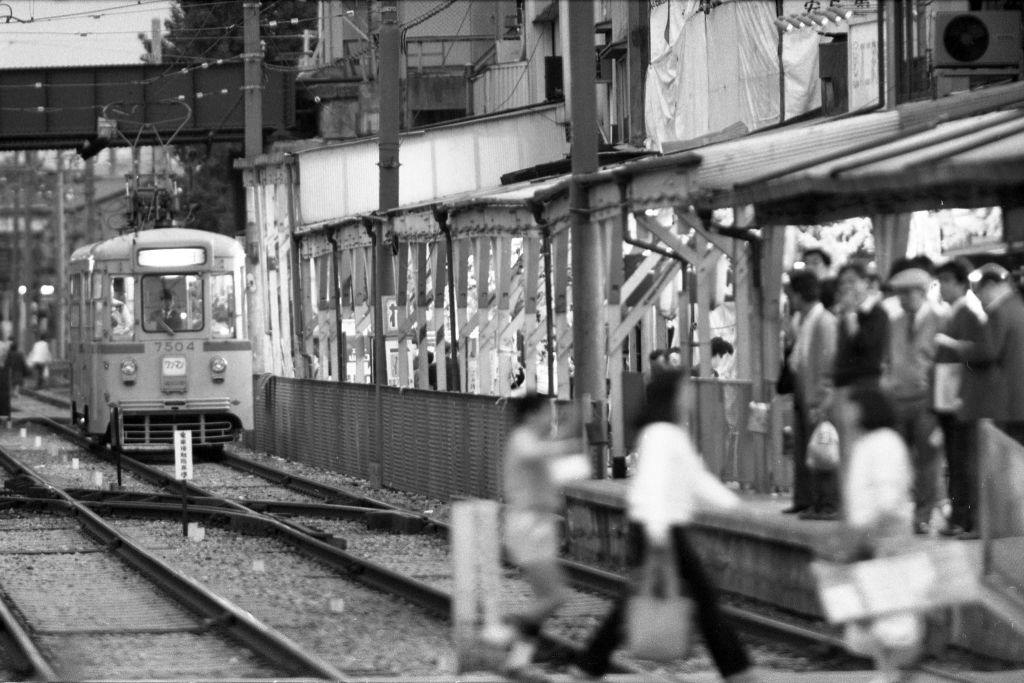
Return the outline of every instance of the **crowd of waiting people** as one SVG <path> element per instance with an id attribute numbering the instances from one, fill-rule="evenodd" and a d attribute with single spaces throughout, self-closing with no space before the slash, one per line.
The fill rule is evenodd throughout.
<path id="1" fill-rule="evenodd" d="M 873 391 L 892 409 L 892 427 L 906 446 L 912 473 L 913 514 L 910 524 L 914 534 L 934 533 L 964 539 L 977 539 L 978 419 L 989 418 L 1010 436 L 1024 444 L 1024 408 L 1017 392 L 1024 392 L 1024 303 L 1007 270 L 991 262 L 976 269 L 964 258 L 935 264 L 925 256 L 897 260 L 884 282 L 856 260 L 842 265 L 833 279 L 827 272 L 832 260 L 819 248 L 804 253 L 805 267 L 790 272 L 786 289 L 792 317 L 786 331 L 785 373 L 791 376 L 790 388 L 794 401 L 794 481 L 792 505 L 784 511 L 809 519 L 837 519 L 846 512 L 842 483 L 850 466 L 851 428 L 843 410 L 854 392 Z M 815 428 L 826 420 L 833 422 L 839 435 L 839 463 L 835 469 L 816 470 L 808 465 L 807 443 Z"/>
<path id="2" fill-rule="evenodd" d="M 794 479 L 792 504 L 783 512 L 814 520 L 843 520 L 861 560 L 902 551 L 913 534 L 939 534 L 960 539 L 977 539 L 978 420 L 988 418 L 1011 437 L 1024 444 L 1024 300 L 1006 270 L 992 263 L 977 269 L 961 258 L 936 265 L 924 257 L 897 260 L 884 283 L 860 261 L 846 262 L 832 277 L 830 256 L 819 248 L 803 253 L 804 266 L 788 273 L 784 363 L 777 390 L 794 395 Z M 683 425 L 694 395 L 679 347 L 651 352 L 647 389 L 636 440 L 637 466 L 628 484 L 626 503 L 632 561 L 639 566 L 668 566 L 693 598 L 697 626 L 722 677 L 731 681 L 759 680 L 747 650 L 719 609 L 716 587 L 691 544 L 686 528 L 699 510 L 737 506 L 739 498 L 706 469 Z M 527 395 L 507 458 L 505 484 L 510 505 L 509 542 L 535 589 L 536 603 L 515 618 L 508 673 L 521 673 L 529 665 L 542 622 L 565 599 L 564 580 L 555 563 L 554 519 L 557 514 L 559 482 L 549 474 L 552 458 L 574 446 L 547 438 L 550 425 L 539 398 Z M 908 611 L 847 625 L 846 641 L 850 649 L 870 657 L 896 681 L 900 667 L 912 663 L 920 651 L 925 623 L 920 615 Z M 599 678 L 608 671 L 612 653 L 630 640 L 629 599 L 642 588 L 638 583 L 615 604 L 575 663 L 579 673 Z M 832 424 L 837 454 L 831 463 L 810 455 L 819 426 Z M 729 379 L 733 346 L 719 337 L 711 345 L 713 375 Z"/>

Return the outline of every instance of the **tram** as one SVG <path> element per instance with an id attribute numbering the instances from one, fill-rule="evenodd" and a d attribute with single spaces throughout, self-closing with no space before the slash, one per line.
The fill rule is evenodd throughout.
<path id="1" fill-rule="evenodd" d="M 241 245 L 229 236 L 171 226 L 128 233 L 75 249 L 69 264 L 69 350 L 73 423 L 88 436 L 127 453 L 171 451 L 175 430 L 190 430 L 193 446 L 214 454 L 243 430 L 253 428 L 252 351 L 243 317 L 244 253 Z"/>

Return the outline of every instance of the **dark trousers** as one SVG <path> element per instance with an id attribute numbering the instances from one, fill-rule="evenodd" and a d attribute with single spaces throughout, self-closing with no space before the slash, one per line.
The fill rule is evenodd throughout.
<path id="1" fill-rule="evenodd" d="M 704 569 L 699 556 L 689 542 L 684 527 L 676 526 L 671 529 L 671 538 L 682 585 L 695 602 L 698 625 L 706 645 L 722 677 L 727 677 L 745 670 L 751 666 L 751 661 L 732 624 L 726 619 L 719 606 L 718 590 Z M 594 634 L 581 656 L 580 665 L 586 672 L 602 675 L 608 671 L 611 656 L 616 648 L 625 640 L 624 623 L 627 594 L 617 600 L 612 610 Z M 630 564 L 641 564 L 646 552 L 643 528 L 636 524 L 630 524 L 628 545 Z"/>
<path id="2" fill-rule="evenodd" d="M 807 446 L 810 435 L 813 428 L 804 404 L 794 395 L 793 456 L 793 496 L 792 503 L 793 507 L 804 508 L 811 507 L 814 503 L 812 473 L 806 464 Z"/>
<path id="3" fill-rule="evenodd" d="M 951 508 L 949 523 L 969 531 L 975 530 L 979 491 L 978 476 L 978 441 L 976 421 L 962 421 L 953 414 L 939 413 L 938 418 L 944 438 L 947 467 L 947 487 Z"/>
<path id="4" fill-rule="evenodd" d="M 36 374 L 36 388 L 40 389 L 45 387 L 45 383 L 46 365 L 41 363 L 32 364 Z"/>
<path id="5" fill-rule="evenodd" d="M 807 410 L 797 398 L 794 404 L 794 460 L 793 507 L 806 507 L 817 512 L 839 512 L 840 494 L 838 487 L 838 477 L 836 471 L 819 471 L 810 469 L 807 464 L 807 448 L 810 437 L 816 424 L 812 422 Z"/>

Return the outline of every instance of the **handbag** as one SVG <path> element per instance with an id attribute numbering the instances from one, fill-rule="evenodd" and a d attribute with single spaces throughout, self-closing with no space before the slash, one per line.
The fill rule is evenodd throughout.
<path id="1" fill-rule="evenodd" d="M 647 660 L 663 662 L 676 660 L 687 656 L 692 640 L 692 617 L 694 610 L 694 601 L 681 593 L 678 573 L 670 551 L 649 553 L 643 569 L 643 577 L 637 593 L 627 601 L 626 618 L 627 648 L 633 656 Z"/>
<path id="2" fill-rule="evenodd" d="M 789 364 L 789 358 L 793 349 L 787 349 L 784 355 L 776 382 L 776 393 L 780 395 L 795 393 L 795 376 Z"/>
<path id="3" fill-rule="evenodd" d="M 806 463 L 810 469 L 818 471 L 830 471 L 836 469 L 840 460 L 839 436 L 836 427 L 829 420 L 823 420 L 814 428 L 808 441 Z"/>

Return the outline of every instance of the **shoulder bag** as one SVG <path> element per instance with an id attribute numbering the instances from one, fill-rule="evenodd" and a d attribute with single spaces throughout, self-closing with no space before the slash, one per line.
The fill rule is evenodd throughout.
<path id="1" fill-rule="evenodd" d="M 677 567 L 671 550 L 649 552 L 645 561 L 642 579 L 636 594 L 628 600 L 626 614 L 627 648 L 633 656 L 641 659 L 664 662 L 686 657 L 692 641 L 692 620 L 694 609 L 694 601 L 681 593 Z"/>

